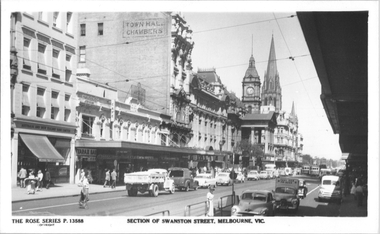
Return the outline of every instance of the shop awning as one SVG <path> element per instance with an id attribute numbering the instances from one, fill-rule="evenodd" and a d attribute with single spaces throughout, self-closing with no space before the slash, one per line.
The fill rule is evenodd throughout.
<path id="1" fill-rule="evenodd" d="M 20 134 L 21 137 L 23 141 L 32 153 L 37 157 L 38 157 L 40 162 L 62 162 L 66 161 L 64 159 L 53 146 L 50 142 L 46 136 L 34 135 L 24 134 Z"/>

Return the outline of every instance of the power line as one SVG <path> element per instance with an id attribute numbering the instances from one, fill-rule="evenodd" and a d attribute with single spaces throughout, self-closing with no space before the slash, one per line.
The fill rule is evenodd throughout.
<path id="1" fill-rule="evenodd" d="M 316 110 L 314 108 L 313 102 L 311 100 L 309 93 L 306 88 L 304 83 L 299 72 L 297 65 L 294 63 L 293 63 L 297 72 L 299 78 L 303 86 L 303 87 L 307 94 L 308 98 L 315 113 L 316 114 L 317 114 Z M 290 55 L 289 59 L 293 59 L 291 60 L 294 61 L 294 57 L 291 52 L 287 42 L 283 34 L 282 30 L 274 13 L 273 14 L 274 18 L 277 24 L 280 31 L 282 37 L 285 43 L 287 48 Z"/>

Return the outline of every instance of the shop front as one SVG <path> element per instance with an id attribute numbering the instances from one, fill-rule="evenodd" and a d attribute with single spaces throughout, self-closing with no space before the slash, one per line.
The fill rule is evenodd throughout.
<path id="1" fill-rule="evenodd" d="M 160 168 L 167 169 L 171 167 L 177 167 L 190 168 L 190 162 L 193 161 L 194 167 L 201 165 L 209 168 L 212 161 L 219 158 L 213 156 L 199 155 L 205 153 L 195 149 L 170 147 L 158 145 L 143 144 L 134 142 L 114 141 L 107 141 L 103 142 L 86 140 L 79 140 L 76 142 L 77 166 L 77 170 L 82 168 L 91 170 L 92 176 L 95 184 L 103 184 L 106 170 L 110 170 L 111 172 L 115 169 L 117 173 L 117 178 L 118 184 L 123 184 L 124 173 L 143 171 L 153 168 Z"/>
<path id="2" fill-rule="evenodd" d="M 53 183 L 66 183 L 73 182 L 74 178 L 74 173 L 73 169 L 70 165 L 74 164 L 74 148 L 75 124 L 67 123 L 58 123 L 54 121 L 32 119 L 22 116 L 18 116 L 14 118 L 14 129 L 11 140 L 12 172 L 12 185 L 14 188 L 17 184 L 17 173 L 23 168 L 37 176 L 38 171 L 40 170 L 45 174 L 45 170 L 49 170 Z"/>

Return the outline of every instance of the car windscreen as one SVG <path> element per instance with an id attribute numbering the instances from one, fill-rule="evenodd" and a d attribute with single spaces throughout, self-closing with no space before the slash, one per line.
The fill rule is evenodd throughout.
<path id="1" fill-rule="evenodd" d="M 283 187 L 277 187 L 275 191 L 277 193 L 281 193 L 292 194 L 296 194 L 296 190 L 291 188 Z"/>
<path id="2" fill-rule="evenodd" d="M 242 193 L 241 199 L 244 200 L 253 200 L 266 201 L 266 195 L 261 193 L 244 193 L 243 195 Z"/>
<path id="3" fill-rule="evenodd" d="M 170 176 L 177 177 L 183 177 L 184 173 L 183 171 L 179 170 L 173 170 L 170 172 Z"/>

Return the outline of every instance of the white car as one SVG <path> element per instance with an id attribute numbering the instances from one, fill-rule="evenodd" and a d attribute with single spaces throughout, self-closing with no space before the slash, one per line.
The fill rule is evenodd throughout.
<path id="1" fill-rule="evenodd" d="M 259 179 L 259 175 L 258 171 L 254 170 L 252 170 L 248 173 L 247 178 L 247 180 L 259 180 L 260 178 Z"/>
<path id="2" fill-rule="evenodd" d="M 208 173 L 204 173 L 200 174 L 195 177 L 195 181 L 199 181 L 198 182 L 199 187 L 209 187 L 210 185 L 215 186 L 216 186 L 216 179 L 211 177 L 213 176 L 212 175 Z"/>
<path id="3" fill-rule="evenodd" d="M 269 179 L 270 178 L 269 175 L 268 171 L 261 171 L 259 175 L 260 175 L 260 179 Z"/>
<path id="4" fill-rule="evenodd" d="M 232 185 L 232 181 L 229 176 L 229 173 L 219 173 L 216 178 L 216 184 L 219 185 Z"/>

